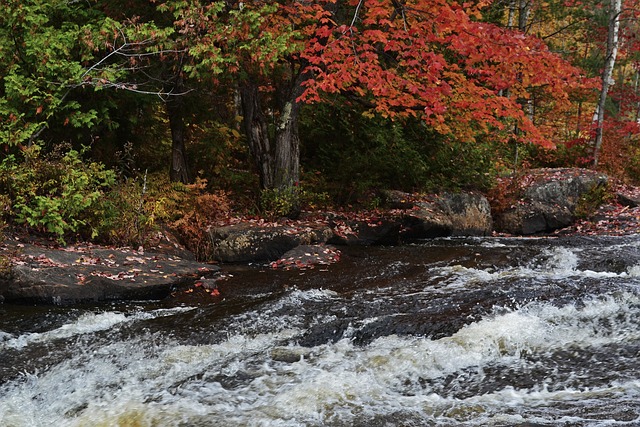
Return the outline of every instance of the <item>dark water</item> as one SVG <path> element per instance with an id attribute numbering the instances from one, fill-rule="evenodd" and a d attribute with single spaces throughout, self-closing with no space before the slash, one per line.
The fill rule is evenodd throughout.
<path id="1" fill-rule="evenodd" d="M 341 263 L 328 268 L 305 271 L 272 271 L 260 266 L 231 268 L 233 277 L 221 286 L 222 301 L 187 298 L 169 301 L 67 309 L 0 305 L 0 426 L 462 426 L 579 426 L 640 425 L 640 237 L 616 238 L 524 239 L 453 239 L 395 248 L 346 248 Z"/>

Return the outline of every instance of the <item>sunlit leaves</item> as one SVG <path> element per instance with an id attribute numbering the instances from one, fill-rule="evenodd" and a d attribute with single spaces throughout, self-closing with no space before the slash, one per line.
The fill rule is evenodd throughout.
<path id="1" fill-rule="evenodd" d="M 397 10 L 400 3 L 389 1 L 358 1 L 349 22 L 345 21 L 344 26 L 332 27 L 331 35 L 321 51 L 316 45 L 306 52 L 316 77 L 309 83 L 304 99 L 314 102 L 331 93 L 352 93 L 365 98 L 379 114 L 390 117 L 421 115 L 430 126 L 442 133 L 473 141 L 475 135 L 505 129 L 508 123 L 529 141 L 545 145 L 551 145 L 550 136 L 538 129 L 523 111 L 522 100 L 530 99 L 532 90 L 540 87 L 551 102 L 559 108 L 568 104 L 568 95 L 574 88 L 585 87 L 579 71 L 553 53 L 538 39 L 488 23 L 477 21 L 478 12 L 485 4 L 466 4 L 462 7 L 452 2 L 415 0 L 402 3 L 402 10 Z M 506 132 L 503 137 L 515 137 L 513 133 Z M 326 35 L 328 26 L 320 29 Z"/>

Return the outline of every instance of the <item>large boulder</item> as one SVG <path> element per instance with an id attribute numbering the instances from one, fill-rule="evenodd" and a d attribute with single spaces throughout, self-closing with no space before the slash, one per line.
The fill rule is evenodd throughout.
<path id="1" fill-rule="evenodd" d="M 482 236 L 491 234 L 493 227 L 490 204 L 484 196 L 476 193 L 445 193 L 428 197 L 414 203 L 413 207 L 403 217 L 403 239 L 416 239 L 451 236 Z"/>
<path id="2" fill-rule="evenodd" d="M 520 181 L 520 195 L 509 207 L 498 212 L 494 216 L 496 231 L 513 234 L 526 235 L 550 232 L 571 225 L 576 219 L 576 209 L 584 198 L 597 189 L 607 184 L 608 180 L 606 175 L 595 171 L 575 168 L 559 168 L 555 169 L 537 169 L 529 171 Z"/>
<path id="3" fill-rule="evenodd" d="M 273 261 L 278 259 L 288 251 L 300 245 L 308 245 L 325 243 L 333 235 L 331 229 L 325 226 L 311 227 L 297 227 L 285 225 L 270 225 L 237 224 L 228 226 L 211 228 L 209 232 L 212 244 L 209 258 L 220 262 L 235 263 Z"/>

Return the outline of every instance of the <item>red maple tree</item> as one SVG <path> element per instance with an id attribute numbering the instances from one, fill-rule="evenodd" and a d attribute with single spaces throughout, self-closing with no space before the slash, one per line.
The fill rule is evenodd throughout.
<path id="1" fill-rule="evenodd" d="M 443 0 L 410 0 L 403 2 L 396 0 L 352 0 L 345 3 L 352 7 L 349 14 L 342 14 L 343 22 L 320 23 L 302 55 L 309 61 L 314 76 L 305 83 L 306 90 L 302 98 L 307 102 L 324 100 L 326 94 L 343 93 L 369 104 L 375 112 L 387 117 L 422 116 L 427 124 L 440 132 L 464 140 L 473 140 L 477 134 L 494 133 L 504 139 L 513 138 L 545 146 L 554 146 L 553 130 L 536 126 L 534 109 L 544 104 L 545 115 L 562 115 L 573 108 L 570 98 L 572 92 L 596 87 L 596 82 L 585 78 L 580 70 L 549 50 L 543 41 L 515 30 L 480 21 L 481 10 L 491 2 L 460 3 Z"/>

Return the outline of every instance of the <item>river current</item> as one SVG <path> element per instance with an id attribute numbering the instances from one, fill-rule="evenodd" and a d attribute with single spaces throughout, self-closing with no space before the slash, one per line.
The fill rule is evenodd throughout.
<path id="1" fill-rule="evenodd" d="M 233 276 L 220 286 L 222 300 L 183 297 L 175 300 L 67 308 L 0 305 L 0 426 L 566 426 L 640 426 L 640 237 L 574 237 L 553 239 L 440 239 L 399 247 L 344 248 L 341 263 L 308 271 L 273 271 L 264 266 L 226 267 Z"/>

